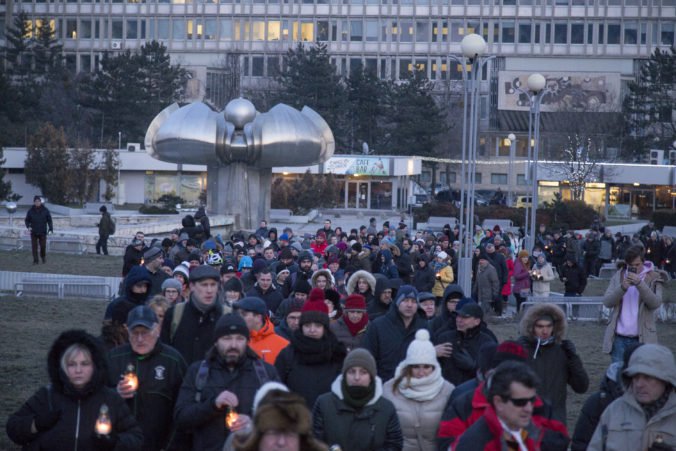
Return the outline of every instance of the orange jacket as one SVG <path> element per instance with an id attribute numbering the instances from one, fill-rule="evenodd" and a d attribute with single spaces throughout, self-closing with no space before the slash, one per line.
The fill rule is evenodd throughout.
<path id="1" fill-rule="evenodd" d="M 270 319 L 266 317 L 263 327 L 257 331 L 251 330 L 250 335 L 249 347 L 260 357 L 267 363 L 273 364 L 281 350 L 285 348 L 289 343 L 287 340 L 278 335 L 274 331 L 274 326 Z"/>

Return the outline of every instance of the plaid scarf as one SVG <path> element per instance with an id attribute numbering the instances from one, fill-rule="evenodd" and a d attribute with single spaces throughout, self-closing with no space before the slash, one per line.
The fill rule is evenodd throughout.
<path id="1" fill-rule="evenodd" d="M 646 416 L 646 420 L 650 420 L 659 410 L 664 407 L 668 400 L 673 390 L 673 388 L 670 384 L 665 390 L 662 396 L 652 403 L 648 404 L 640 404 Z"/>

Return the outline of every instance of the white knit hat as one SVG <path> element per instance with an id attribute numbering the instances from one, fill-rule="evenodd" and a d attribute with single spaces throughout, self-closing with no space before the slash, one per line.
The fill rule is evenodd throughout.
<path id="1" fill-rule="evenodd" d="M 431 365 L 437 367 L 439 366 L 434 346 L 430 340 L 430 335 L 427 329 L 420 329 L 415 333 L 415 338 L 408 347 L 405 360 L 401 362 L 402 368 L 411 365 Z"/>

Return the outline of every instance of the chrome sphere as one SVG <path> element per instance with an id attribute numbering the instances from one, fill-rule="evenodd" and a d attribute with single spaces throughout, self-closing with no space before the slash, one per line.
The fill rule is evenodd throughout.
<path id="1" fill-rule="evenodd" d="M 230 101 L 226 106 L 224 113 L 225 120 L 234 124 L 237 129 L 241 129 L 246 124 L 254 120 L 256 116 L 256 110 L 254 105 L 248 100 L 243 98 L 239 98 Z"/>

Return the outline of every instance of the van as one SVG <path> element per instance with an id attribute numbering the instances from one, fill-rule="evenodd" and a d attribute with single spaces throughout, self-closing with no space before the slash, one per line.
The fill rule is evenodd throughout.
<path id="1" fill-rule="evenodd" d="M 516 208 L 530 208 L 532 204 L 532 196 L 518 196 L 517 199 L 516 204 Z"/>

